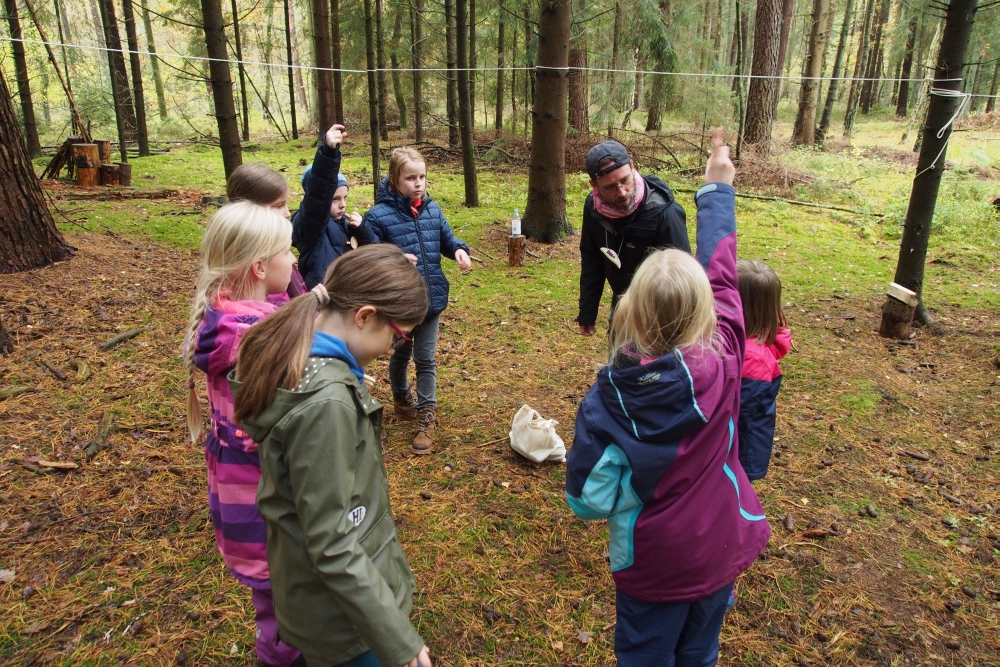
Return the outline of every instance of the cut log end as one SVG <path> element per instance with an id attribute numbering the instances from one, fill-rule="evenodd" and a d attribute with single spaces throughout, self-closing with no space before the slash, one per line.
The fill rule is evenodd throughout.
<path id="1" fill-rule="evenodd" d="M 508 236 L 508 261 L 510 267 L 517 267 L 524 266 L 525 262 L 526 242 L 526 237 L 522 236 Z"/>

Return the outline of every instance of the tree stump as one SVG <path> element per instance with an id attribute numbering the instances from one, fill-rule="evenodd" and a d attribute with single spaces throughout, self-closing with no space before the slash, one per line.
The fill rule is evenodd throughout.
<path id="1" fill-rule="evenodd" d="M 119 170 L 119 185 L 124 186 L 131 186 L 132 165 L 128 163 L 115 163 Z"/>
<path id="2" fill-rule="evenodd" d="M 100 184 L 104 186 L 115 186 L 119 185 L 119 166 L 116 164 L 104 164 L 99 168 L 100 174 Z"/>
<path id="3" fill-rule="evenodd" d="M 111 140 L 103 140 L 97 139 L 93 141 L 97 145 L 99 153 L 100 165 L 111 164 Z"/>
<path id="4" fill-rule="evenodd" d="M 72 146 L 72 152 L 74 167 L 93 168 L 99 167 L 101 163 L 97 144 L 79 143 Z"/>
<path id="5" fill-rule="evenodd" d="M 526 236 L 508 236 L 508 251 L 509 267 L 515 267 L 525 266 Z"/>
<path id="6" fill-rule="evenodd" d="M 82 167 L 78 166 L 76 170 L 77 174 L 77 184 L 81 187 L 97 187 L 99 184 L 99 167 Z"/>
<path id="7" fill-rule="evenodd" d="M 901 340 L 910 338 L 912 323 L 916 309 L 919 303 L 919 299 L 916 293 L 896 283 L 890 283 L 887 293 L 887 298 L 882 310 L 882 316 L 879 333 L 883 337 Z"/>

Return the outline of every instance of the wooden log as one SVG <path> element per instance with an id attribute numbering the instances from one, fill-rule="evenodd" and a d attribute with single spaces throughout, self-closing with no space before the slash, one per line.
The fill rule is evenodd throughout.
<path id="1" fill-rule="evenodd" d="M 87 143 L 78 143 L 72 145 L 72 152 L 74 165 L 78 168 L 95 168 L 101 165 L 97 144 Z"/>
<path id="2" fill-rule="evenodd" d="M 94 142 L 98 147 L 100 162 L 101 165 L 107 164 L 111 164 L 111 140 L 105 140 L 95 139 Z"/>
<path id="3" fill-rule="evenodd" d="M 882 337 L 904 340 L 910 337 L 913 318 L 920 300 L 916 293 L 895 283 L 890 283 L 886 301 L 882 310 L 882 316 L 879 333 Z"/>
<path id="4" fill-rule="evenodd" d="M 98 175 L 99 167 L 80 167 L 78 166 L 76 170 L 77 174 L 77 184 L 81 187 L 97 187 L 99 183 Z"/>
<path id="5" fill-rule="evenodd" d="M 103 164 L 100 168 L 100 184 L 104 186 L 115 186 L 119 185 L 119 166 L 115 164 Z"/>
<path id="6" fill-rule="evenodd" d="M 124 186 L 131 186 L 132 170 L 132 165 L 128 163 L 115 163 L 119 169 L 119 185 Z"/>
<path id="7" fill-rule="evenodd" d="M 525 262 L 526 241 L 526 236 L 508 236 L 508 262 L 510 267 L 517 267 L 524 266 Z"/>

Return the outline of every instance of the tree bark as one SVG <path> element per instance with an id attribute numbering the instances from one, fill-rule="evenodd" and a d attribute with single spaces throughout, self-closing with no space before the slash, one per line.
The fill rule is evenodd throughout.
<path id="1" fill-rule="evenodd" d="M 72 39 L 65 10 L 60 4 L 59 0 L 53 0 L 54 12 L 57 24 L 59 42 L 64 45 L 61 49 L 63 74 L 59 75 L 58 62 L 52 62 L 71 106 L 71 127 L 74 133 L 82 132 L 78 111 L 73 100 L 71 81 L 69 73 L 67 49 L 65 45 L 68 39 Z"/>
<path id="2" fill-rule="evenodd" d="M 849 39 L 854 6 L 854 0 L 846 0 L 844 20 L 841 28 L 831 81 L 828 90 L 816 139 L 816 145 L 822 145 L 828 133 L 833 109 L 840 83 L 839 79 L 844 71 L 844 60 L 847 49 L 847 43 Z"/>
<path id="3" fill-rule="evenodd" d="M 204 30 L 208 57 L 210 58 L 209 67 L 215 115 L 217 123 L 226 179 L 242 164 L 242 156 L 238 123 L 233 94 L 233 89 L 220 0 L 201 0 Z"/>
<path id="4" fill-rule="evenodd" d="M 869 60 L 861 92 L 860 101 L 861 113 L 867 115 L 870 109 L 876 101 L 879 81 L 881 74 L 883 54 L 883 34 L 890 8 L 890 0 L 882 0 L 873 30 L 873 41 L 869 56 Z"/>
<path id="5" fill-rule="evenodd" d="M 476 0 L 469 0 L 468 15 L 469 26 L 468 29 L 468 60 L 469 96 L 473 130 L 475 128 L 476 118 L 476 84 L 477 74 L 476 70 L 477 66 L 476 35 Z"/>
<path id="6" fill-rule="evenodd" d="M 135 104 L 136 125 L 139 156 L 145 157 L 150 155 L 141 64 L 132 0 L 122 0 L 124 21 L 129 52 L 130 67 L 132 78 L 132 87 Z"/>
<path id="7" fill-rule="evenodd" d="M 22 41 L 22 33 L 20 25 L 19 12 L 16 0 L 5 0 L 5 9 L 10 33 L 18 93 L 22 114 L 22 118 L 24 130 L 23 135 L 26 147 L 30 156 L 38 158 L 41 154 L 41 147 L 32 100 L 24 45 Z"/>
<path id="8" fill-rule="evenodd" d="M 373 196 L 377 198 L 381 179 L 380 164 L 379 124 L 377 83 L 376 79 L 375 34 L 374 19 L 372 5 L 373 0 L 363 0 L 366 46 L 367 82 L 369 121 L 373 182 Z"/>
<path id="9" fill-rule="evenodd" d="M 422 29 L 422 0 L 411 0 L 410 6 L 411 36 L 412 53 L 411 60 L 412 65 L 413 93 L 414 138 L 417 143 L 424 140 L 423 123 L 422 92 L 422 74 L 420 70 L 423 66 L 422 53 L 423 42 Z"/>
<path id="10" fill-rule="evenodd" d="M 497 131 L 502 131 L 503 127 L 504 105 L 504 55 L 506 18 L 504 14 L 504 0 L 499 0 L 497 49 L 496 100 L 494 126 Z"/>
<path id="11" fill-rule="evenodd" d="M 754 49 L 751 70 L 752 78 L 749 87 L 746 116 L 744 141 L 747 145 L 754 146 L 762 156 L 768 155 L 775 108 L 775 101 L 778 91 L 778 78 L 773 78 L 778 72 L 778 61 L 780 41 L 782 0 L 758 0 L 754 36 Z"/>
<path id="12" fill-rule="evenodd" d="M 584 134 L 589 133 L 589 95 L 587 75 L 587 45 L 584 25 L 575 23 L 571 27 L 569 58 L 568 89 L 569 99 L 569 124 L 577 133 Z M 578 0 L 575 5 L 581 14 L 585 4 Z"/>
<path id="13" fill-rule="evenodd" d="M 565 187 L 565 145 L 567 121 L 568 64 L 569 36 L 571 17 L 570 0 L 540 0 L 536 85 L 534 104 L 532 114 L 532 128 L 527 207 L 523 221 L 524 234 L 541 242 L 551 243 L 573 232 L 566 214 Z"/>
<path id="14" fill-rule="evenodd" d="M 113 0 L 99 0 L 105 40 L 108 50 L 109 69 L 119 140 L 119 145 L 122 163 L 127 162 L 127 143 L 136 140 L 136 118 L 125 65 L 115 9 Z"/>
<path id="15" fill-rule="evenodd" d="M 794 17 L 794 12 L 795 0 L 782 0 L 782 15 L 779 46 L 778 49 L 778 60 L 775 71 L 780 75 L 783 71 L 786 61 L 787 48 L 789 40 L 789 36 Z M 772 118 L 776 118 L 776 112 L 782 89 L 784 82 L 779 79 L 775 96 L 773 102 Z"/>
<path id="16" fill-rule="evenodd" d="M 166 104 L 164 87 L 159 65 L 159 60 L 156 54 L 156 50 L 150 15 L 147 5 L 147 0 L 142 0 L 141 5 L 147 48 L 150 54 L 150 60 L 157 100 L 158 112 L 161 121 L 167 119 L 168 113 Z"/>
<path id="17" fill-rule="evenodd" d="M 284 12 L 285 26 L 286 59 L 288 86 L 290 117 L 292 128 L 292 135 L 293 139 L 298 139 L 294 77 L 293 45 L 291 33 L 292 11 L 291 0 L 283 0 Z"/>
<path id="18" fill-rule="evenodd" d="M 340 25 L 340 0 L 330 0 L 330 29 L 332 80 L 333 122 L 344 123 L 343 85 L 342 69 L 342 49 Z"/>
<path id="19" fill-rule="evenodd" d="M 908 112 L 909 90 L 909 83 L 914 55 L 914 49 L 917 31 L 917 18 L 915 14 L 909 21 L 907 41 L 904 50 L 904 56 L 901 69 L 899 87 L 897 95 L 896 108 L 896 115 L 899 117 L 906 117 Z"/>
<path id="20" fill-rule="evenodd" d="M 446 106 L 448 126 L 448 140 L 450 148 L 457 148 L 460 143 L 458 116 L 457 63 L 457 55 L 455 37 L 455 15 L 454 0 L 444 0 L 444 6 L 446 25 L 446 59 L 447 75 Z"/>
<path id="21" fill-rule="evenodd" d="M 959 96 L 931 95 L 923 131 L 923 138 L 903 229 L 894 281 L 920 295 L 921 300 L 916 317 L 925 322 L 932 320 L 926 311 L 922 291 L 925 264 L 932 220 L 945 164 L 947 146 L 954 126 L 951 122 L 959 103 Z M 966 56 L 977 8 L 977 0 L 951 0 L 947 10 L 943 35 L 934 74 L 934 88 L 960 92 L 963 70 L 966 65 Z"/>
<path id="22" fill-rule="evenodd" d="M 0 190 L 0 273 L 12 273 L 40 267 L 65 259 L 72 254 L 72 249 L 65 241 L 54 223 L 17 122 L 10 93 L 5 80 L 0 72 L 0 178 L 5 185 Z"/>
<path id="23" fill-rule="evenodd" d="M 469 28 L 468 17 L 468 0 L 456 0 L 456 25 L 458 72 L 458 98 L 460 117 L 461 143 L 465 192 L 465 207 L 479 207 L 478 187 L 474 149 L 474 138 L 468 68 L 468 32 Z"/>
<path id="24" fill-rule="evenodd" d="M 310 109 L 309 99 L 303 77 L 303 69 L 299 68 L 293 68 L 294 76 L 300 102 L 308 113 Z M 289 13 L 290 43 L 292 51 L 292 58 L 288 61 L 295 65 L 295 47 L 298 42 L 296 34 L 296 17 L 294 1 L 289 7 Z"/>
<path id="25" fill-rule="evenodd" d="M 382 141 L 388 141 L 387 110 L 387 81 L 385 69 L 385 51 L 383 25 L 383 0 L 373 0 L 375 12 L 376 60 L 378 70 L 377 75 L 379 126 L 380 137 Z"/>
<path id="26" fill-rule="evenodd" d="M 238 11 L 237 0 L 231 0 L 231 4 L 235 49 L 240 89 L 240 95 L 242 115 L 242 137 L 243 141 L 249 141 L 249 102 L 247 94 L 246 79 L 245 68 L 243 64 L 243 56 L 241 30 L 239 23 L 239 15 Z M 127 3 L 130 0 L 122 0 Z"/>
<path id="27" fill-rule="evenodd" d="M 315 62 L 314 78 L 316 97 L 316 108 L 319 134 L 322 135 L 338 120 L 334 113 L 333 87 L 332 62 L 332 50 L 330 36 L 330 0 L 311 0 L 311 4 L 313 23 L 313 42 Z"/>
<path id="28" fill-rule="evenodd" d="M 866 70 L 871 30 L 874 14 L 876 0 L 868 0 L 866 7 L 862 32 L 859 39 L 858 51 L 848 97 L 844 123 L 844 130 L 843 135 L 844 139 L 850 140 L 857 111 L 858 98 L 861 88 L 857 79 L 863 77 Z"/>
<path id="29" fill-rule="evenodd" d="M 402 21 L 403 9 L 401 5 L 396 5 L 395 12 L 392 43 L 392 47 L 390 51 L 391 75 L 393 90 L 399 116 L 400 129 L 404 130 L 408 128 L 407 104 L 401 79 L 398 51 L 402 42 Z"/>
<path id="30" fill-rule="evenodd" d="M 994 111 L 996 105 L 998 89 L 998 81 L 1000 81 L 1000 62 L 995 63 L 989 95 L 985 109 L 986 113 L 990 113 Z"/>
<path id="31" fill-rule="evenodd" d="M 814 0 L 806 66 L 806 76 L 801 85 L 798 113 L 792 139 L 792 144 L 811 145 L 815 142 L 815 129 L 816 113 L 820 83 L 819 79 L 822 75 L 823 48 L 825 40 L 826 15 L 829 11 L 830 0 Z"/>

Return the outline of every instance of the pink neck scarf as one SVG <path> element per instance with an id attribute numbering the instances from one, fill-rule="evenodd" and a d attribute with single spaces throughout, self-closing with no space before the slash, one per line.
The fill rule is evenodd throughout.
<path id="1" fill-rule="evenodd" d="M 597 212 L 603 216 L 612 219 L 619 219 L 631 215 L 638 207 L 644 198 L 646 186 L 645 182 L 637 170 L 633 167 L 632 171 L 635 196 L 632 205 L 628 211 L 622 211 L 605 202 L 596 186 L 593 189 L 593 201 Z"/>

